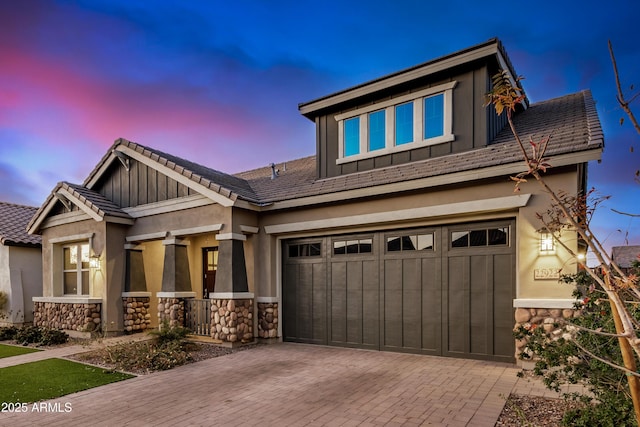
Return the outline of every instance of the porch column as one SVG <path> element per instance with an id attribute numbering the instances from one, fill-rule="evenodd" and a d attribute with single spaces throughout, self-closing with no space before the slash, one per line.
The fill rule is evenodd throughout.
<path id="1" fill-rule="evenodd" d="M 174 239 L 167 239 L 162 242 L 165 247 L 164 262 L 162 282 L 162 292 L 190 292 L 192 291 L 187 249 L 189 242 L 184 240 Z"/>
<path id="2" fill-rule="evenodd" d="M 216 275 L 216 293 L 221 292 L 248 292 L 248 286 L 245 257 L 243 244 L 246 239 L 245 235 L 233 233 L 215 235 L 218 242 L 218 265 Z"/>
<path id="3" fill-rule="evenodd" d="M 208 296 L 211 301 L 211 337 L 224 345 L 234 346 L 254 341 L 253 328 L 254 294 L 249 292 L 243 243 L 246 239 L 245 235 L 235 233 L 217 234 L 218 248 L 218 267 L 216 275 L 216 291 Z"/>
<path id="4" fill-rule="evenodd" d="M 124 291 L 122 294 L 122 298 L 124 321 L 124 329 L 125 333 L 131 333 L 142 332 L 150 328 L 151 321 L 150 306 L 150 301 L 151 293 L 147 291 L 146 279 L 143 261 L 143 251 L 144 247 L 140 245 L 126 244 L 124 248 L 125 250 L 125 276 Z"/>
<path id="5" fill-rule="evenodd" d="M 195 298 L 196 294 L 192 291 L 187 249 L 189 241 L 172 238 L 161 241 L 165 247 L 162 283 L 162 291 L 157 294 L 158 298 L 158 317 L 160 328 L 164 322 L 168 322 L 170 327 L 177 326 L 185 326 L 185 300 L 189 298 Z"/>
<path id="6" fill-rule="evenodd" d="M 125 247 L 125 283 L 124 292 L 146 292 L 147 290 L 145 273 L 143 261 L 143 247 L 138 245 L 126 244 Z"/>

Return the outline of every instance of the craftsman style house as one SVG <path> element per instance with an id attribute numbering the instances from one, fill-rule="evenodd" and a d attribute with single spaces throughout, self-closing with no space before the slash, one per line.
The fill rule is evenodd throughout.
<path id="1" fill-rule="evenodd" d="M 27 225 L 38 208 L 33 207 L 0 202 L 0 325 L 21 325 L 33 322 L 33 311 L 32 298 L 42 294 L 42 267 L 41 238 L 37 235 L 28 235 L 26 229 Z"/>
<path id="2" fill-rule="evenodd" d="M 515 347 L 512 331 L 517 322 L 571 315 L 571 287 L 558 284 L 559 270 L 575 270 L 575 265 L 564 249 L 545 240 L 535 213 L 545 210 L 550 200 L 535 183 L 524 183 L 517 194 L 509 177 L 523 171 L 523 162 L 504 118 L 482 105 L 493 76 L 501 69 L 517 76 L 499 40 L 493 40 L 298 106 L 302 115 L 316 124 L 316 155 L 234 175 L 230 175 L 124 139 L 117 140 L 81 185 L 59 183 L 29 223 L 29 233 L 43 235 L 43 297 L 35 299 L 36 323 L 81 331 L 131 332 L 158 326 L 159 322 L 184 323 L 194 331 L 231 344 L 260 338 L 514 362 Z M 552 167 L 545 177 L 551 185 L 574 195 L 585 189 L 587 162 L 600 158 L 604 139 L 589 90 L 526 106 L 514 119 L 523 136 L 553 134 L 548 154 Z M 576 251 L 579 245 L 575 235 L 565 234 L 565 244 Z"/>

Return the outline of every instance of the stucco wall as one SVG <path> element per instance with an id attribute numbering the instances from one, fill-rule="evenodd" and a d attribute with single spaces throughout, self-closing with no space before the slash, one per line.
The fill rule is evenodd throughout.
<path id="1" fill-rule="evenodd" d="M 32 248 L 0 245 L 0 290 L 6 293 L 8 297 L 7 303 L 0 315 L 0 322 L 21 323 L 28 323 L 33 321 L 33 308 L 32 297 L 42 295 L 42 260 L 40 248 Z"/>
<path id="2" fill-rule="evenodd" d="M 557 279 L 540 280 L 534 278 L 534 270 L 542 268 L 562 268 L 562 272 L 575 272 L 577 266 L 563 250 L 558 249 L 554 255 L 540 255 L 538 250 L 540 237 L 537 231 L 542 226 L 535 214 L 546 211 L 551 201 L 535 181 L 522 185 L 518 195 L 531 195 L 526 207 L 492 211 L 492 199 L 515 196 L 513 183 L 507 176 L 473 185 L 454 185 L 393 197 L 357 201 L 306 209 L 302 208 L 283 212 L 266 213 L 261 219 L 261 233 L 258 237 L 260 242 L 255 246 L 260 250 L 256 258 L 260 260 L 258 271 L 262 273 L 256 275 L 257 296 L 276 296 L 278 284 L 277 272 L 282 268 L 275 256 L 279 239 L 287 238 L 378 230 L 382 228 L 401 228 L 487 220 L 499 218 L 516 218 L 517 270 L 517 298 L 527 298 L 564 299 L 571 298 L 572 286 L 558 284 Z M 546 177 L 548 183 L 554 188 L 575 194 L 578 185 L 578 176 L 575 169 L 566 168 L 557 170 Z M 401 210 L 445 206 L 443 213 L 433 216 L 418 217 L 408 219 L 397 216 L 393 213 Z M 480 209 L 489 211 L 451 214 L 447 212 L 446 206 L 467 202 L 479 202 Z M 348 225 L 340 228 L 338 224 L 346 218 L 357 222 L 359 218 L 372 213 L 384 213 L 384 220 L 365 224 Z M 291 223 L 300 224 L 299 228 L 269 235 L 262 232 L 267 227 Z M 578 249 L 575 234 L 567 233 L 564 241 L 574 249 Z M 305 227 L 311 223 L 311 228 Z"/>

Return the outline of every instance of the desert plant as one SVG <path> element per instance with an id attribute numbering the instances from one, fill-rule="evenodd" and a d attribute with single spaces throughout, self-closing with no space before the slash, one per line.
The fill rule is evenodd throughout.
<path id="1" fill-rule="evenodd" d="M 169 322 L 166 318 L 162 324 L 160 328 L 151 332 L 157 339 L 158 343 L 161 345 L 165 343 L 172 342 L 176 341 L 179 342 L 183 341 L 190 332 L 188 329 L 179 325 L 173 326 L 169 326 Z"/>
<path id="2" fill-rule="evenodd" d="M 636 366 L 640 358 L 640 324 L 634 315 L 635 308 L 640 302 L 640 286 L 638 286 L 638 277 L 623 270 L 615 263 L 590 225 L 590 221 L 599 201 L 589 200 L 589 195 L 570 195 L 555 190 L 548 185 L 544 175 L 551 166 L 545 156 L 546 149 L 551 142 L 551 136 L 547 135 L 538 140 L 523 141 L 514 124 L 513 115 L 526 101 L 526 96 L 518 83 L 514 84 L 508 72 L 502 71 L 492 78 L 492 91 L 488 93 L 486 105 L 493 105 L 498 115 L 506 111 L 507 121 L 521 153 L 526 169 L 512 178 L 516 183 L 516 192 L 519 185 L 531 177 L 541 186 L 551 199 L 551 207 L 544 213 L 538 215 L 545 231 L 552 234 L 554 239 L 577 263 L 591 278 L 596 287 L 606 295 L 602 300 L 609 304 L 614 328 L 608 330 L 588 329 L 591 334 L 608 336 L 616 340 L 622 359 L 616 360 L 608 356 L 600 357 L 596 348 L 584 347 L 579 348 L 581 354 L 620 370 L 624 375 L 622 382 L 627 384 L 634 409 L 636 422 L 640 422 L 640 374 Z M 563 232 L 575 233 L 579 240 L 584 243 L 598 263 L 598 267 L 591 267 L 570 247 L 564 243 L 560 236 Z M 614 69 L 618 91 L 617 97 L 619 104 L 631 120 L 640 135 L 640 130 L 621 88 L 613 50 L 610 43 L 610 51 Z"/>
<path id="3" fill-rule="evenodd" d="M 25 345 L 29 344 L 46 345 L 53 345 L 66 343 L 69 337 L 66 333 L 60 330 L 35 326 L 25 326 L 19 329 L 18 329 L 15 335 L 15 340 L 20 344 Z"/>
<path id="4" fill-rule="evenodd" d="M 579 393 L 564 394 L 565 398 L 582 402 L 579 408 L 567 411 L 563 419 L 564 425 L 579 426 L 593 426 L 597 425 L 626 426 L 636 425 L 631 397 L 625 380 L 626 374 L 610 364 L 604 363 L 599 359 L 607 358 L 616 364 L 623 364 L 622 355 L 615 334 L 596 334 L 589 331 L 616 330 L 610 304 L 606 300 L 606 294 L 595 286 L 591 277 L 586 272 L 582 271 L 576 274 L 563 276 L 562 282 L 576 284 L 574 295 L 577 299 L 575 309 L 580 310 L 581 315 L 562 324 L 557 324 L 553 333 L 545 331 L 544 325 L 528 324 L 519 327 L 516 333 L 516 339 L 527 339 L 527 351 L 519 355 L 523 359 L 535 359 L 534 375 L 540 376 L 548 388 L 560 391 L 563 384 L 582 384 L 589 393 Z M 633 312 L 634 317 L 640 321 L 640 308 L 636 307 Z M 583 348 L 589 349 L 597 358 L 584 352 Z"/>
<path id="5" fill-rule="evenodd" d="M 10 326 L 6 327 L 0 327 L 0 341 L 14 340 L 16 335 L 18 331 L 18 328 L 14 326 Z"/>

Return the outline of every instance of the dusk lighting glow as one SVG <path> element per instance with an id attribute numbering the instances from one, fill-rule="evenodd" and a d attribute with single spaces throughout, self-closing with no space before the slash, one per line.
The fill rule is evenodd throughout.
<path id="1" fill-rule="evenodd" d="M 59 1 L 29 0 L 1 2 L 0 14 L 0 200 L 39 207 L 59 180 L 81 184 L 115 139 L 122 137 L 231 174 L 313 154 L 315 150 L 315 125 L 298 113 L 297 105 L 424 62 L 497 37 L 504 45 L 532 103 L 591 88 L 606 137 L 602 163 L 589 164 L 589 186 L 612 198 L 603 203 L 593 222 L 606 247 L 640 243 L 640 217 L 613 213 L 612 209 L 638 215 L 640 184 L 633 179 L 639 164 L 640 136 L 635 133 L 616 102 L 616 88 L 606 41 L 613 41 L 624 89 L 640 86 L 640 44 L 637 31 L 640 2 L 634 0 L 517 2 L 508 6 L 470 2 L 364 1 L 341 2 L 251 1 L 244 2 L 111 0 Z M 631 106 L 640 116 L 640 96 Z"/>

